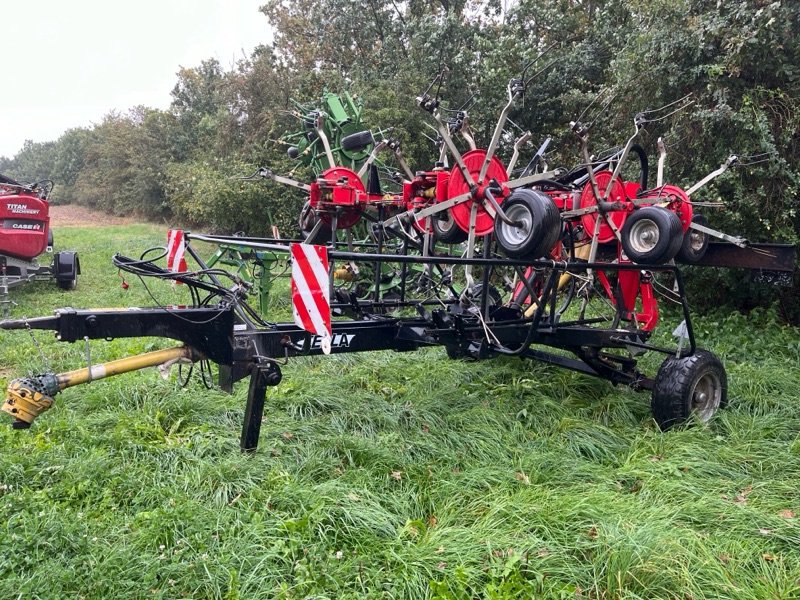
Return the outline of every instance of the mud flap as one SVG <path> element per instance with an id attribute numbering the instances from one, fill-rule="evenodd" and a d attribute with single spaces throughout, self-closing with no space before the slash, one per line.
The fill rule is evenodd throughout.
<path id="1" fill-rule="evenodd" d="M 60 251 L 54 255 L 53 270 L 53 274 L 56 280 L 62 287 L 67 284 L 76 281 L 77 277 L 81 272 L 79 258 L 77 252 L 71 251 Z"/>

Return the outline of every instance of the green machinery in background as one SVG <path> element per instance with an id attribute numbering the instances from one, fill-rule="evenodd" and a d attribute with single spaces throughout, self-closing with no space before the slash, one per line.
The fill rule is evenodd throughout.
<path id="1" fill-rule="evenodd" d="M 374 141 L 371 131 L 363 125 L 361 118 L 362 106 L 346 91 L 342 96 L 326 91 L 317 104 L 305 104 L 292 100 L 295 107 L 295 114 L 299 117 L 302 127 L 299 131 L 292 132 L 283 136 L 282 142 L 289 146 L 288 155 L 303 165 L 310 167 L 316 176 L 331 166 L 341 166 L 357 171 L 369 156 L 374 146 Z"/>
<path id="2" fill-rule="evenodd" d="M 310 168 L 315 177 L 334 165 L 358 171 L 376 147 L 371 130 L 362 122 L 362 105 L 347 92 L 340 95 L 325 91 L 316 103 L 302 103 L 292 99 L 294 109 L 291 113 L 299 119 L 300 128 L 283 136 L 279 143 L 288 146 L 288 155 L 300 165 Z M 252 291 L 258 298 L 258 305 L 262 314 L 266 314 L 272 284 L 275 278 L 288 272 L 285 255 L 230 243 L 221 243 L 209 259 L 202 261 L 203 266 L 207 268 L 223 266 L 236 272 L 242 280 L 251 286 Z M 400 274 L 392 272 L 381 273 L 380 288 L 390 289 L 400 285 Z M 342 271 L 334 276 L 346 287 L 358 287 L 356 279 L 363 279 L 366 273 L 359 277 L 355 273 Z M 265 176 L 262 169 L 255 175 L 246 179 L 259 179 Z M 356 232 L 358 238 L 366 238 L 369 233 L 365 230 Z M 269 211 L 265 208 L 268 222 L 272 222 Z M 272 176 L 277 182 L 283 182 L 283 178 Z M 195 260 L 201 263 L 200 256 L 194 255 Z M 371 272 L 367 278 L 373 279 Z"/>

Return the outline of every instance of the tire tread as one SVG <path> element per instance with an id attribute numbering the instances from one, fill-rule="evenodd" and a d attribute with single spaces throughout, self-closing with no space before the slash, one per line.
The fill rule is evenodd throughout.
<path id="1" fill-rule="evenodd" d="M 652 395 L 651 410 L 654 418 L 661 429 L 665 430 L 685 422 L 691 417 L 690 410 L 690 400 L 687 396 L 688 390 L 698 371 L 704 367 L 718 369 L 722 388 L 722 393 L 719 408 L 723 408 L 727 403 L 727 378 L 724 368 L 718 358 L 709 351 L 698 349 L 693 355 L 683 358 L 669 357 L 662 364 L 656 377 Z"/>

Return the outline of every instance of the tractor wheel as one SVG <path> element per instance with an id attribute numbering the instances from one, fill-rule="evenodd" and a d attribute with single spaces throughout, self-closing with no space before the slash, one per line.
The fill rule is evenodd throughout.
<path id="1" fill-rule="evenodd" d="M 467 240 L 468 236 L 467 232 L 463 231 L 456 223 L 449 210 L 443 212 L 443 218 L 437 218 L 441 215 L 435 215 L 431 217 L 434 236 L 436 241 L 448 244 L 458 244 Z"/>
<path id="2" fill-rule="evenodd" d="M 621 231 L 621 241 L 624 252 L 632 262 L 646 264 L 661 264 L 667 262 L 675 257 L 679 250 L 683 241 L 683 228 L 679 217 L 672 211 L 658 207 L 644 207 L 634 212 L 627 217 Z"/>
<path id="3" fill-rule="evenodd" d="M 357 152 L 363 150 L 368 146 L 374 143 L 374 139 L 370 131 L 366 130 L 348 135 L 342 138 L 340 143 L 342 150 L 350 152 Z"/>
<path id="4" fill-rule="evenodd" d="M 509 219 L 517 223 L 513 227 L 498 218 L 495 219 L 494 230 L 497 242 L 507 255 L 512 258 L 526 258 L 537 259 L 549 253 L 561 234 L 561 221 L 558 209 L 551 199 L 543 193 L 527 189 L 518 189 L 503 203 L 503 211 Z"/>
<path id="5" fill-rule="evenodd" d="M 681 262 L 689 264 L 696 264 L 703 258 L 708 248 L 710 236 L 703 232 L 689 228 L 684 234 L 682 244 L 679 250 L 677 257 Z M 708 221 L 705 216 L 696 213 L 692 218 L 692 222 L 704 226 L 708 226 Z"/>
<path id="6" fill-rule="evenodd" d="M 298 222 L 304 243 L 318 245 L 324 245 L 331 241 L 332 235 L 332 230 L 331 226 L 323 221 L 313 238 L 308 238 L 320 218 L 318 216 L 311 206 L 309 201 L 306 201 L 301 211 L 301 214 Z"/>
<path id="7" fill-rule="evenodd" d="M 670 357 L 664 361 L 658 371 L 652 393 L 651 409 L 654 418 L 662 430 L 684 423 L 694 415 L 701 422 L 708 422 L 717 410 L 727 405 L 727 375 L 721 362 L 712 352 L 698 349 L 693 355 L 682 358 Z"/>

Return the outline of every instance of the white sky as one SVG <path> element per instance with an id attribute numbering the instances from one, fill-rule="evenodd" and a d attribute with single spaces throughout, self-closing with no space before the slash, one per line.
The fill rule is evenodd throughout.
<path id="1" fill-rule="evenodd" d="M 21 149 L 26 139 L 43 142 L 57 139 L 66 129 L 99 123 L 110 110 L 124 111 L 137 105 L 166 109 L 171 101 L 170 92 L 177 81 L 176 74 L 180 66 L 193 67 L 208 58 L 217 58 L 226 70 L 237 60 L 247 55 L 259 44 L 271 41 L 269 22 L 258 10 L 263 0 L 129 0 L 125 2 L 110 0 L 7 0 L 3 2 L 0 38 L 0 156 L 12 157 Z"/>

